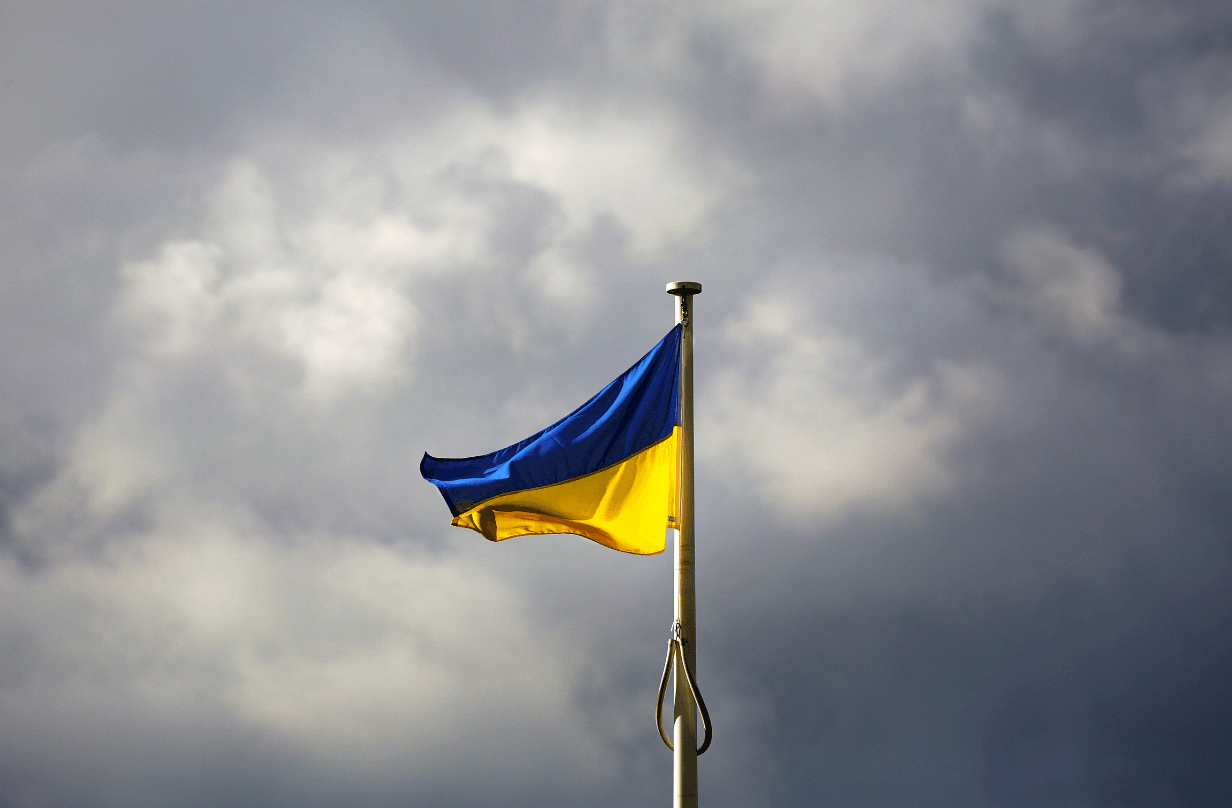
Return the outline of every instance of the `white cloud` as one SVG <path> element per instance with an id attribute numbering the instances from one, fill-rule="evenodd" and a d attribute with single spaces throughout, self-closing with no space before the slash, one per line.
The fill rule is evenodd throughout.
<path id="1" fill-rule="evenodd" d="M 1049 36 L 1060 29 L 1077 0 L 1047 0 L 1026 5 L 1008 0 L 946 0 L 924 3 L 907 0 L 872 0 L 856 3 L 839 0 L 726 0 L 695 4 L 704 26 L 717 26 L 758 71 L 776 98 L 787 106 L 819 102 L 827 106 L 841 107 L 854 97 L 880 90 L 907 77 L 924 64 L 963 64 L 966 46 L 979 34 L 988 16 L 997 12 L 1013 14 L 1022 29 L 1034 36 Z"/>
<path id="2" fill-rule="evenodd" d="M 1054 232 L 1043 230 L 1021 231 L 1008 239 L 1003 248 L 1005 260 L 1029 290 L 1029 296 L 1023 303 L 1041 314 L 1055 318 L 1059 324 L 1080 339 L 1087 340 L 1107 335 L 1113 329 L 1118 313 L 1121 294 L 1121 277 L 1101 254 L 1094 250 L 1077 247 Z"/>
<path id="3" fill-rule="evenodd" d="M 227 519 L 169 513 L 151 535 L 94 559 L 79 558 L 32 575 L 6 559 L 0 565 L 0 637 L 38 637 L 37 643 L 12 650 L 0 695 L 1 748 L 6 761 L 21 757 L 21 746 L 60 747 L 68 780 L 73 758 L 107 756 L 116 738 L 81 730 L 74 715 L 87 727 L 114 708 L 143 717 L 144 728 L 132 727 L 121 745 L 126 749 L 148 745 L 144 732 L 230 733 L 255 737 L 279 755 L 309 759 L 314 766 L 412 783 L 444 780 L 463 755 L 502 771 L 549 761 L 576 767 L 581 778 L 598 777 L 593 738 L 579 721 L 573 706 L 582 659 L 559 638 L 529 623 L 520 595 L 486 571 L 451 557 L 416 557 L 379 545 L 326 535 L 275 539 Z M 525 749 L 497 748 L 494 739 L 515 735 L 537 739 Z M 180 737 L 189 747 L 209 745 L 210 737 Z"/>
<path id="4" fill-rule="evenodd" d="M 593 271 L 578 247 L 600 216 L 613 216 L 627 228 L 635 250 L 653 250 L 699 224 L 723 183 L 675 156 L 679 144 L 672 124 L 653 116 L 573 115 L 540 104 L 499 116 L 475 107 L 377 142 L 339 147 L 287 139 L 268 153 L 233 159 L 203 197 L 200 221 L 156 246 L 147 257 L 123 264 L 113 322 L 125 332 L 129 351 L 116 362 L 99 405 L 66 439 L 56 477 L 13 511 L 20 541 L 47 554 L 114 537 L 121 521 L 137 518 L 160 500 L 243 506 L 264 496 L 298 512 L 306 498 L 278 472 L 278 463 L 312 464 L 300 473 L 322 488 L 351 491 L 351 469 L 321 470 L 323 458 L 350 457 L 379 441 L 363 413 L 413 389 L 424 333 L 460 322 L 519 353 L 546 342 L 542 335 L 581 330 L 591 316 Z M 524 231 L 511 236 L 502 221 L 511 214 L 525 215 Z"/>
<path id="5" fill-rule="evenodd" d="M 249 161 L 236 161 L 210 199 L 209 226 L 200 237 L 167 241 L 153 258 L 125 265 L 124 315 L 146 328 L 147 346 L 156 353 L 182 355 L 239 348 L 274 353 L 296 362 L 302 373 L 301 391 L 310 402 L 329 403 L 341 393 L 391 381 L 405 371 L 404 352 L 413 348 L 418 314 L 404 287 L 413 270 L 438 261 L 451 250 L 418 233 L 411 222 L 388 215 L 369 220 L 332 207 L 327 199 L 302 223 L 279 210 L 272 187 L 263 172 Z"/>
<path id="6" fill-rule="evenodd" d="M 730 166 L 698 166 L 677 127 L 667 118 L 643 111 L 633 114 L 613 110 L 588 114 L 570 114 L 547 105 L 525 111 L 508 122 L 500 122 L 496 146 L 507 153 L 513 178 L 556 194 L 571 226 L 585 229 L 600 215 L 612 215 L 629 229 L 635 249 L 651 253 L 672 239 L 687 235 L 701 220 L 733 179 Z"/>
<path id="7" fill-rule="evenodd" d="M 925 4 L 899 1 L 855 3 L 831 2 L 770 2 L 751 0 L 727 4 L 727 11 L 739 17 L 741 29 L 750 31 L 750 54 L 784 95 L 801 93 L 829 104 L 842 104 L 852 90 L 866 86 L 874 88 L 894 80 L 913 62 L 939 52 L 950 51 L 964 43 L 979 20 L 974 11 L 988 4 L 966 0 Z"/>
<path id="8" fill-rule="evenodd" d="M 1003 259 L 1013 274 L 1014 284 L 994 291 L 995 298 L 1027 313 L 1050 334 L 1060 335 L 1081 345 L 1112 348 L 1127 355 L 1141 355 L 1165 348 L 1164 336 L 1145 326 L 1125 312 L 1122 303 L 1122 280 L 1120 272 L 1095 248 L 1077 246 L 1055 230 L 1044 228 L 1023 229 L 1009 237 L 1002 246 Z"/>
<path id="9" fill-rule="evenodd" d="M 963 436 L 968 420 L 987 407 L 993 394 L 987 377 L 973 366 L 938 360 L 927 373 L 895 381 L 886 362 L 862 346 L 860 340 L 829 327 L 801 299 L 762 293 L 725 326 L 725 338 L 735 357 L 706 391 L 710 414 L 706 428 L 718 436 L 705 442 L 707 462 L 734 480 L 751 482 L 764 506 L 789 524 L 836 517 L 853 507 L 905 508 L 918 499 L 947 491 L 952 481 L 946 458 L 947 449 Z"/>
<path id="10" fill-rule="evenodd" d="M 286 145 L 290 157 L 236 159 L 209 195 L 205 222 L 196 235 L 166 240 L 152 257 L 125 265 L 124 316 L 146 328 L 149 350 L 179 355 L 233 344 L 279 355 L 299 365 L 303 397 L 318 405 L 333 403 L 341 394 L 385 385 L 409 371 L 421 319 L 414 280 L 452 275 L 489 276 L 497 282 L 482 290 L 514 338 L 526 329 L 499 299 L 503 280 L 515 274 L 542 304 L 567 304 L 566 328 L 593 303 L 585 289 L 592 271 L 577 246 L 603 217 L 609 217 L 629 235 L 629 247 L 643 259 L 694 230 L 736 179 L 731 168 L 690 158 L 677 125 L 655 113 L 580 112 L 541 102 L 501 115 L 473 106 L 365 147 L 325 148 L 311 144 Z M 559 215 L 535 225 L 529 254 L 503 243 L 499 223 L 520 194 L 539 194 L 555 203 Z"/>

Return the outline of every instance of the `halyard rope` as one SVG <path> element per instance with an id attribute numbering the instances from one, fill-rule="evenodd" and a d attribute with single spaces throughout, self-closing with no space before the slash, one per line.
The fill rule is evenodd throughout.
<path id="1" fill-rule="evenodd" d="M 701 715 L 705 734 L 703 743 L 697 750 L 696 755 L 702 755 L 710 745 L 712 737 L 712 730 L 707 709 L 687 664 L 680 634 L 680 624 L 677 620 L 673 625 L 669 641 L 666 661 L 656 700 L 656 726 L 662 739 L 669 749 L 674 749 L 674 744 L 665 731 L 662 722 L 663 701 L 673 664 L 678 659 L 679 665 Z"/>

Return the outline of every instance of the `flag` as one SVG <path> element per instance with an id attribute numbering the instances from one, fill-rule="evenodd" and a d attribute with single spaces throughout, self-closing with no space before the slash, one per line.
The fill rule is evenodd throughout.
<path id="1" fill-rule="evenodd" d="M 453 515 L 452 525 L 475 530 L 493 542 L 528 534 L 573 533 L 617 550 L 639 554 L 657 554 L 664 550 L 667 527 L 676 527 L 679 438 L 679 374 L 682 327 L 678 325 L 637 363 L 571 414 L 527 439 L 490 454 L 468 458 L 436 458 L 425 453 L 420 468 L 423 477 L 438 487 Z"/>

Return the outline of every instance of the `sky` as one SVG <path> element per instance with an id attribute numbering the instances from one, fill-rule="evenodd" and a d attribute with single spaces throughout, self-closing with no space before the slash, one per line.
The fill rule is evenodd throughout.
<path id="1" fill-rule="evenodd" d="M 673 326 L 672 280 L 703 283 L 695 304 L 698 680 L 714 723 L 714 743 L 698 763 L 702 805 L 1063 808 L 1224 806 L 1232 784 L 1232 178 L 1232 8 L 1199 0 L 526 0 L 247 2 L 0 0 L 0 804 L 3 808 L 645 806 L 670 800 L 671 758 L 651 724 L 672 610 L 671 557 L 623 555 L 572 535 L 493 543 L 450 525 L 446 504 L 418 474 L 419 457 L 485 454 L 561 418 L 634 362 Z"/>

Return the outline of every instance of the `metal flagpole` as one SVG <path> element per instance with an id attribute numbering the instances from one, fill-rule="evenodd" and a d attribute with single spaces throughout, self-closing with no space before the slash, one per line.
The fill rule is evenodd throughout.
<path id="1" fill-rule="evenodd" d="M 675 626 L 684 662 L 690 672 L 696 672 L 694 562 L 694 454 L 693 431 L 693 343 L 692 298 L 703 290 L 701 284 L 694 282 L 674 282 L 667 285 L 667 292 L 676 296 L 676 323 L 682 325 L 680 383 L 680 421 L 681 429 L 678 527 L 675 548 Z M 684 671 L 676 664 L 674 674 L 673 778 L 674 786 L 673 808 L 696 808 L 698 804 L 697 791 L 697 707 Z"/>

